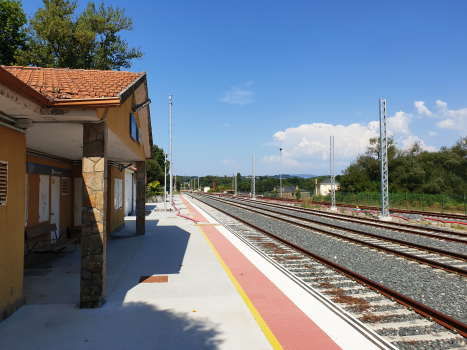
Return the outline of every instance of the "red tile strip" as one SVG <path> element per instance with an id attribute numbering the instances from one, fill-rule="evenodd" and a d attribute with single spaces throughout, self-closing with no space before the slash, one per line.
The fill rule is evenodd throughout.
<path id="1" fill-rule="evenodd" d="M 233 245 L 229 240 L 214 227 L 204 226 L 203 230 L 231 272 L 272 332 L 284 349 L 291 349 L 295 350 L 306 349 L 328 350 L 341 349 L 338 345 L 301 310 L 274 284 Z M 197 213 L 197 219 L 207 221 L 186 199 L 180 196 L 182 201 L 191 213 Z"/>

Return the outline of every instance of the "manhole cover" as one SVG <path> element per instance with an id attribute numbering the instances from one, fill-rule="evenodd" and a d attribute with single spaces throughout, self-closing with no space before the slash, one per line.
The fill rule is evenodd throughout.
<path id="1" fill-rule="evenodd" d="M 141 276 L 139 282 L 140 283 L 167 283 L 168 281 L 168 276 Z"/>

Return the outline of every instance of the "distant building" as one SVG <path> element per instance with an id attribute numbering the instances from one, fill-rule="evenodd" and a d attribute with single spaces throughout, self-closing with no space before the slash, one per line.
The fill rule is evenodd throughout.
<path id="1" fill-rule="evenodd" d="M 317 183 L 315 191 L 315 195 L 327 196 L 331 194 L 331 178 L 329 178 L 319 183 Z M 336 181 L 335 182 L 335 190 L 338 190 L 340 186 L 340 183 Z"/>
<path id="2" fill-rule="evenodd" d="M 211 188 L 207 186 L 205 187 L 204 188 L 204 192 L 207 193 L 210 189 Z"/>
<path id="3" fill-rule="evenodd" d="M 287 185 L 282 188 L 282 198 L 287 198 L 296 199 L 295 195 L 296 191 L 300 187 L 296 186 Z M 309 191 L 305 189 L 300 189 L 301 197 L 301 199 L 308 198 L 310 197 L 310 191 Z M 280 196 L 280 186 L 278 189 L 274 188 L 274 192 L 275 190 Z"/>

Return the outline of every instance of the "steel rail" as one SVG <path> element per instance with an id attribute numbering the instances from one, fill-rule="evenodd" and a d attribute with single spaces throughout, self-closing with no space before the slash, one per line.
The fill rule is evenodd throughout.
<path id="1" fill-rule="evenodd" d="M 214 199 L 214 200 L 262 215 L 294 225 L 302 227 L 306 229 L 317 231 L 329 235 L 370 247 L 382 251 L 388 252 L 392 254 L 425 264 L 467 277 L 467 270 L 452 266 L 428 259 L 375 244 L 322 229 L 303 224 L 290 220 L 261 212 L 247 208 L 243 208 L 240 206 L 229 201 L 221 201 L 218 199 Z M 320 225 L 327 226 L 337 229 L 349 231 L 353 233 L 367 236 L 385 241 L 398 243 L 413 248 L 422 249 L 433 253 L 445 255 L 460 259 L 467 260 L 467 256 L 456 253 L 428 247 L 395 239 L 383 237 L 352 229 L 339 227 L 340 226 L 318 222 L 309 219 L 299 218 L 301 220 L 315 223 Z M 265 209 L 261 209 L 268 211 L 272 211 Z"/>
<path id="2" fill-rule="evenodd" d="M 242 198 L 237 198 L 242 202 L 261 205 L 308 214 L 335 219 L 338 220 L 352 222 L 370 226 L 380 228 L 403 232 L 418 235 L 460 243 L 467 244 L 467 239 L 462 239 L 458 238 L 441 236 L 425 232 L 415 232 L 411 230 L 429 230 L 435 232 L 443 233 L 467 238 L 467 234 L 436 228 L 427 228 L 401 223 L 397 223 L 385 222 L 384 224 L 377 220 L 366 218 L 355 218 L 333 213 L 323 213 L 319 211 L 306 208 L 302 209 L 302 208 L 291 207 L 268 203 L 254 201 Z M 412 229 L 405 228 L 407 227 Z"/>
<path id="3" fill-rule="evenodd" d="M 244 220 L 231 214 L 208 203 L 202 202 L 213 208 L 256 230 L 277 240 L 303 254 L 311 257 L 316 260 L 356 281 L 373 289 L 407 307 L 409 307 L 418 313 L 426 317 L 429 317 L 438 323 L 452 330 L 456 330 L 460 334 L 467 338 L 467 324 L 461 322 L 432 308 L 387 287 L 381 284 L 363 276 L 355 272 L 337 264 L 284 239 Z"/>
<path id="4" fill-rule="evenodd" d="M 396 213 L 405 213 L 419 215 L 439 217 L 452 218 L 466 220 L 467 216 L 462 214 L 445 213 L 433 212 L 422 211 L 391 208 L 390 211 Z M 358 207 L 364 209 L 376 210 L 379 211 L 380 209 L 379 207 L 359 205 Z M 342 203 L 338 203 L 337 206 L 343 207 L 354 208 L 357 206 L 355 205 Z M 323 205 L 330 205 L 330 202 L 311 202 L 312 204 Z M 277 200 L 277 198 L 274 199 Z"/>

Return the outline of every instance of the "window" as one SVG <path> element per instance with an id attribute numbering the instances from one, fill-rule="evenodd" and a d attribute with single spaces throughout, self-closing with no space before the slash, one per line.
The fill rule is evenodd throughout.
<path id="1" fill-rule="evenodd" d="M 69 179 L 64 177 L 62 179 L 61 194 L 64 195 L 68 195 L 69 181 Z"/>
<path id="2" fill-rule="evenodd" d="M 2 205 L 6 205 L 7 203 L 7 193 L 8 173 L 8 163 L 6 162 L 0 161 L 0 206 Z"/>
<path id="3" fill-rule="evenodd" d="M 118 210 L 122 209 L 123 203 L 123 192 L 122 194 L 123 186 L 123 180 L 121 179 L 115 179 L 114 188 L 114 210 Z"/>

